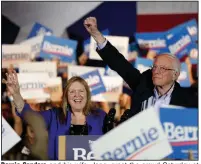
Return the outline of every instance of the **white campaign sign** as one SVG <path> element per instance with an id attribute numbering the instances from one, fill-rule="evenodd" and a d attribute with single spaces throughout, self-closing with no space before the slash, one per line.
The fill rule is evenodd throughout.
<path id="1" fill-rule="evenodd" d="M 60 101 L 62 98 L 62 81 L 61 77 L 53 77 L 55 78 L 51 78 L 47 81 L 46 85 L 47 83 L 46 87 L 50 87 L 51 88 L 50 91 L 50 99 L 53 101 Z"/>
<path id="2" fill-rule="evenodd" d="M 129 39 L 128 37 L 112 36 L 105 36 L 106 39 L 116 48 L 117 48 L 118 51 L 127 59 L 128 59 L 128 53 Z M 91 36 L 90 47 L 89 58 L 91 59 L 98 60 L 102 60 L 101 58 L 96 51 L 97 44 L 93 38 Z"/>
<path id="3" fill-rule="evenodd" d="M 101 76 L 103 76 L 105 72 L 105 69 L 101 67 L 95 67 L 81 66 L 68 66 L 68 79 L 69 79 L 74 76 L 79 76 L 81 75 L 95 70 L 98 69 Z"/>
<path id="4" fill-rule="evenodd" d="M 49 79 L 49 77 L 47 73 L 19 73 L 18 75 L 18 79 L 20 87 L 20 91 L 23 98 L 24 99 L 48 99 L 50 98 L 50 94 L 44 92 L 44 88 L 45 88 Z"/>
<path id="5" fill-rule="evenodd" d="M 2 155 L 3 155 L 15 145 L 22 139 L 17 135 L 17 134 L 7 122 L 4 118 L 3 116 L 2 119 L 2 127 L 1 129 L 2 133 L 1 137 L 2 135 Z"/>
<path id="6" fill-rule="evenodd" d="M 40 51 L 42 42 L 44 37 L 44 35 L 38 35 L 40 36 L 36 36 L 24 41 L 19 44 L 24 45 L 30 45 L 31 47 L 31 58 L 33 59 L 38 56 L 39 56 Z"/>
<path id="7" fill-rule="evenodd" d="M 31 62 L 23 63 L 19 64 L 19 73 L 48 73 L 48 74 L 50 78 L 58 76 L 57 75 L 57 67 L 56 62 L 52 62 L 46 61 L 44 62 Z"/>
<path id="8" fill-rule="evenodd" d="M 121 77 L 117 76 L 102 76 L 103 82 L 106 88 L 106 92 L 104 93 L 99 94 L 94 96 L 92 96 L 92 101 L 99 102 L 119 102 L 119 97 L 122 92 L 123 84 L 123 79 Z"/>
<path id="9" fill-rule="evenodd" d="M 31 57 L 31 46 L 27 45 L 2 45 L 2 67 L 5 68 L 9 68 L 12 64 L 15 68 L 18 67 L 19 63 L 22 63 L 30 61 Z"/>
<path id="10" fill-rule="evenodd" d="M 92 143 L 90 146 L 95 155 L 97 160 L 159 160 L 164 158 L 172 153 L 172 149 L 164 132 L 158 116 L 154 110 L 155 109 L 151 108 L 142 112 L 141 112 L 112 130 Z"/>

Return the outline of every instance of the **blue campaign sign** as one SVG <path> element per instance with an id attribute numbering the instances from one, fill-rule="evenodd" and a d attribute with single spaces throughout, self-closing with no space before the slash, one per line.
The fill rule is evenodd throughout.
<path id="1" fill-rule="evenodd" d="M 53 36 L 45 36 L 41 46 L 41 51 L 39 56 L 46 59 L 59 58 L 61 61 L 74 64 L 76 63 L 76 55 L 77 41 L 66 39 L 60 38 Z"/>
<path id="2" fill-rule="evenodd" d="M 89 145 L 100 137 L 99 135 L 94 135 L 78 136 L 74 135 L 72 136 L 66 136 L 66 159 L 69 160 L 95 160 L 94 155 L 94 154 L 91 150 Z"/>
<path id="3" fill-rule="evenodd" d="M 191 85 L 189 77 L 188 68 L 186 63 L 181 63 L 181 68 L 180 75 L 177 81 L 178 81 L 181 86 L 184 87 L 190 87 Z"/>
<path id="4" fill-rule="evenodd" d="M 164 130 L 168 137 L 168 139 L 171 144 L 173 149 L 173 153 L 169 156 L 166 158 L 175 159 L 188 159 L 188 154 L 189 150 L 192 150 L 195 159 L 198 159 L 198 109 L 196 108 L 189 108 L 179 109 L 175 107 L 176 108 L 160 108 L 160 119 L 163 126 Z"/>
<path id="5" fill-rule="evenodd" d="M 43 34 L 43 35 L 47 33 L 48 31 L 51 35 L 53 32 L 53 31 L 47 27 L 41 24 L 36 22 L 33 27 L 27 38 L 28 39 L 35 36 Z"/>
<path id="6" fill-rule="evenodd" d="M 134 67 L 138 69 L 141 73 L 149 69 L 151 69 L 151 67 L 153 64 L 153 60 L 148 59 L 139 57 L 137 57 L 135 62 L 135 66 Z"/>
<path id="7" fill-rule="evenodd" d="M 168 40 L 169 39 L 171 38 L 184 28 L 186 29 L 194 42 L 198 40 L 198 27 L 197 23 L 195 19 L 191 19 L 193 20 L 190 20 L 173 28 L 169 30 L 166 32 Z"/>
<path id="8" fill-rule="evenodd" d="M 83 42 L 83 47 L 85 54 L 86 52 L 88 56 L 89 54 L 89 48 L 90 42 L 90 38 L 89 38 Z M 101 31 L 102 34 L 106 36 L 109 35 L 110 31 L 109 33 L 109 29 L 104 29 L 106 30 Z"/>
<path id="9" fill-rule="evenodd" d="M 188 53 L 189 55 L 191 64 L 198 64 L 198 44 L 196 43 L 190 43 L 192 44 L 188 46 L 190 46 L 190 52 Z"/>
<path id="10" fill-rule="evenodd" d="M 94 70 L 96 71 L 92 71 L 85 74 L 81 75 L 82 78 L 86 80 L 90 88 L 92 96 L 98 94 L 106 92 L 106 89 L 102 79 L 98 70 Z"/>
<path id="11" fill-rule="evenodd" d="M 184 27 L 180 32 L 176 33 L 172 38 L 168 39 L 167 40 L 168 47 L 170 52 L 174 55 L 178 57 L 179 59 L 183 57 L 184 56 L 188 55 L 188 52 L 189 54 L 191 48 L 190 43 L 191 45 L 192 41 L 191 37 L 188 32 Z"/>
<path id="12" fill-rule="evenodd" d="M 144 49 L 155 50 L 157 54 L 166 53 L 170 52 L 169 51 L 168 47 L 167 49 L 166 36 L 164 32 L 149 32 L 151 33 L 145 32 L 147 33 L 135 33 L 134 36 L 135 37 L 137 42 L 140 47 L 140 48 Z"/>

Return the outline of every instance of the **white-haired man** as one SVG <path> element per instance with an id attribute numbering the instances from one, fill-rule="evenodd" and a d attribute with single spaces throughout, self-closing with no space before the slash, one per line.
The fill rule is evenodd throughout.
<path id="1" fill-rule="evenodd" d="M 198 97 L 192 94 L 190 89 L 180 87 L 180 86 L 176 81 L 180 74 L 180 62 L 176 57 L 169 54 L 162 54 L 155 57 L 152 69 L 146 71 L 141 74 L 138 70 L 133 67 L 115 47 L 111 45 L 111 43 L 105 39 L 98 29 L 97 24 L 96 18 L 90 17 L 84 21 L 84 25 L 89 34 L 94 38 L 97 43 L 98 47 L 97 51 L 100 56 L 103 60 L 105 62 L 109 65 L 111 69 L 115 70 L 127 83 L 133 91 L 131 108 L 132 116 L 147 108 L 153 105 L 157 106 L 158 105 L 164 104 L 168 105 L 169 104 L 187 107 L 198 107 Z"/>

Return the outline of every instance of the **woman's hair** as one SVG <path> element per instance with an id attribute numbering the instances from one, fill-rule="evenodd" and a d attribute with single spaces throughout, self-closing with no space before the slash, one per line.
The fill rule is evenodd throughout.
<path id="1" fill-rule="evenodd" d="M 83 110 L 83 112 L 85 116 L 89 114 L 91 109 L 91 94 L 90 89 L 86 81 L 82 78 L 78 76 L 75 76 L 73 77 L 68 80 L 66 85 L 64 89 L 62 101 L 60 108 L 60 110 L 62 110 L 59 115 L 59 119 L 62 124 L 64 124 L 67 116 L 67 110 L 70 110 L 72 112 L 71 106 L 70 105 L 68 101 L 68 92 L 71 85 L 75 82 L 79 82 L 85 87 L 87 94 L 87 101 L 85 106 Z"/>

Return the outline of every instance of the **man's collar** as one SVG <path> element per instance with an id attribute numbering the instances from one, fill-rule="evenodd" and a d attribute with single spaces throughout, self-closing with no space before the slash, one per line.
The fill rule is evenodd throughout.
<path id="1" fill-rule="evenodd" d="M 154 88 L 154 94 L 156 99 L 163 97 L 165 97 L 172 94 L 173 91 L 175 86 L 175 83 L 172 84 L 172 85 L 166 93 L 160 96 L 159 96 L 156 86 Z"/>

